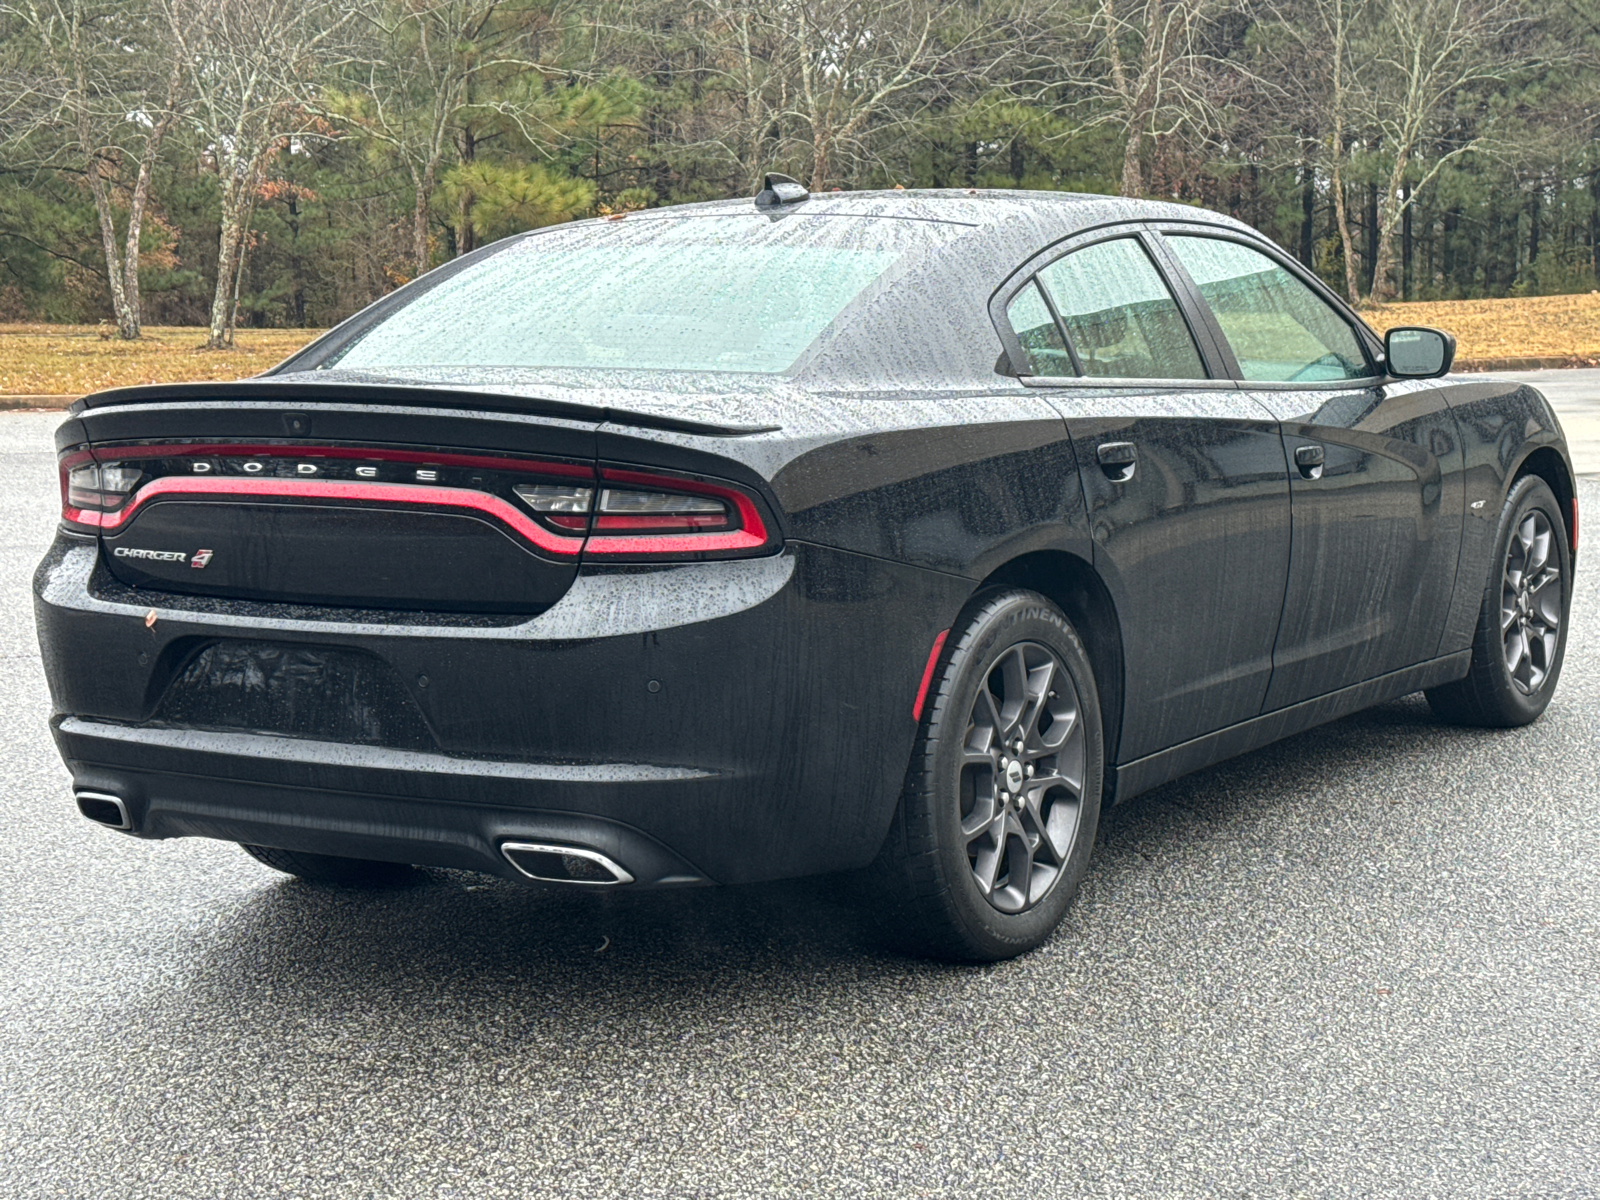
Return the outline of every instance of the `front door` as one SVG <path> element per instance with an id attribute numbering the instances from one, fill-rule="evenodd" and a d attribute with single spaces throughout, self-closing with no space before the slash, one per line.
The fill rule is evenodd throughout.
<path id="1" fill-rule="evenodd" d="M 1464 494 L 1460 442 L 1441 388 L 1434 382 L 1381 383 L 1379 370 L 1348 318 L 1278 261 L 1238 241 L 1168 232 L 1164 238 L 1205 300 L 1235 361 L 1241 389 L 1282 423 L 1283 449 L 1291 487 L 1292 553 L 1282 619 L 1273 654 L 1274 670 L 1263 711 L 1271 711 L 1427 660 L 1436 656 L 1456 574 Z"/>

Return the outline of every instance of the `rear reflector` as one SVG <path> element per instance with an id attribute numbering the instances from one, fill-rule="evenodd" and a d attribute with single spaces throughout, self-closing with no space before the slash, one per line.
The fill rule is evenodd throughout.
<path id="1" fill-rule="evenodd" d="M 936 636 L 926 662 L 913 709 L 913 720 L 919 722 L 932 681 L 938 659 L 949 633 L 948 628 Z"/>

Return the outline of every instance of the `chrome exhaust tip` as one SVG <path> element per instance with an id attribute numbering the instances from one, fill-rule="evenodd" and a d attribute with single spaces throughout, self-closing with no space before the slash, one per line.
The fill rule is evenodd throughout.
<path id="1" fill-rule="evenodd" d="M 105 827 L 117 830 L 128 831 L 133 828 L 126 804 L 121 798 L 110 794 L 86 791 L 77 791 L 75 797 L 80 813 L 86 818 Z"/>
<path id="2" fill-rule="evenodd" d="M 615 861 L 595 850 L 567 845 L 514 842 L 501 844 L 501 852 L 508 862 L 521 874 L 536 881 L 575 884 L 586 886 L 615 886 L 634 882 L 634 877 Z"/>

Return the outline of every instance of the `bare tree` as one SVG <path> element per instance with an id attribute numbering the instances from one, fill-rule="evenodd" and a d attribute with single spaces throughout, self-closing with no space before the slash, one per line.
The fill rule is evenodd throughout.
<path id="1" fill-rule="evenodd" d="M 11 120 L 8 140 L 15 142 L 53 126 L 66 135 L 53 148 L 79 168 L 95 205 L 111 303 L 121 338 L 137 339 L 141 334 L 140 245 L 152 174 L 167 136 L 187 103 L 186 75 L 159 9 L 138 0 L 39 0 L 33 4 L 7 1 L 0 4 L 0 14 L 27 32 L 31 40 L 30 70 L 13 74 L 5 105 L 13 119 L 27 112 L 31 119 Z M 170 0 L 174 7 L 190 19 L 194 0 Z M 118 208 L 126 210 L 125 225 L 118 231 Z"/>
<path id="2" fill-rule="evenodd" d="M 1064 108 L 1087 113 L 1083 127 L 1111 124 L 1124 131 L 1119 193 L 1135 198 L 1146 191 L 1141 152 L 1147 138 L 1154 142 L 1186 130 L 1206 137 L 1222 127 L 1222 101 L 1230 76 L 1244 75 L 1243 68 L 1210 50 L 1205 36 L 1212 23 L 1236 6 L 1234 0 L 1098 0 L 1083 28 L 1066 31 L 1067 86 L 1071 89 Z"/>
<path id="3" fill-rule="evenodd" d="M 848 178 L 853 166 L 871 158 L 870 140 L 919 113 L 958 76 L 968 85 L 995 77 L 1000 64 L 1015 54 L 1018 47 L 968 3 L 935 0 L 699 0 L 710 70 L 729 102 L 729 119 L 716 134 L 748 185 L 769 163 L 791 157 L 805 161 L 812 190 L 822 190 Z"/>
<path id="4" fill-rule="evenodd" d="M 1531 56 L 1505 53 L 1529 20 L 1520 0 L 1384 0 L 1368 91 L 1367 120 L 1390 164 L 1387 181 L 1380 194 L 1378 221 L 1379 230 L 1370 297 L 1381 302 L 1393 296 L 1394 237 L 1404 212 L 1415 203 L 1416 196 L 1451 162 L 1484 147 L 1492 133 L 1492 119 L 1478 122 L 1472 135 L 1450 139 L 1440 127 L 1482 84 L 1504 82 L 1533 65 Z"/>
<path id="5" fill-rule="evenodd" d="M 413 185 L 412 254 L 415 274 L 426 273 L 431 263 L 428 235 L 429 207 L 447 156 L 471 157 L 470 143 L 463 149 L 464 116 L 481 98 L 483 80 L 545 71 L 529 51 L 528 36 L 544 15 L 543 10 L 500 0 L 373 0 L 360 10 L 368 35 L 352 72 L 352 88 L 332 100 L 331 110 L 401 161 Z M 461 213 L 464 237 L 471 229 L 469 212 Z"/>
<path id="6" fill-rule="evenodd" d="M 195 99 L 193 119 L 218 178 L 220 207 L 219 252 L 207 347 L 231 346 L 248 229 L 265 170 L 274 156 L 330 133 L 316 106 L 318 79 L 337 55 L 338 38 L 354 14 L 314 0 L 212 0 L 198 21 L 175 0 L 164 0 L 172 38 L 178 44 Z"/>
<path id="7" fill-rule="evenodd" d="M 1360 252 L 1353 237 L 1347 207 L 1347 169 L 1352 138 L 1359 135 L 1361 123 L 1359 56 L 1370 43 L 1373 0 L 1268 0 L 1260 12 L 1280 38 L 1264 37 L 1274 78 L 1281 80 L 1287 109 L 1295 124 L 1305 132 L 1306 143 L 1297 148 L 1297 156 L 1314 145 L 1327 174 L 1341 250 L 1346 297 L 1353 305 L 1360 301 Z"/>

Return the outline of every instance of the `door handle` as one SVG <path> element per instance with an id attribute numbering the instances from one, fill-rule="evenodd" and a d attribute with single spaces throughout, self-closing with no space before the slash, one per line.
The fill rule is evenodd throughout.
<path id="1" fill-rule="evenodd" d="M 1321 445 L 1304 445 L 1297 448 L 1294 455 L 1296 464 L 1302 477 L 1309 480 L 1319 479 L 1322 475 L 1325 462 L 1325 451 Z"/>
<path id="2" fill-rule="evenodd" d="M 1116 482 L 1125 482 L 1131 479 L 1135 472 L 1137 461 L 1137 450 L 1132 442 L 1107 442 L 1099 445 L 1097 449 L 1097 459 L 1102 469 L 1108 478 Z"/>

